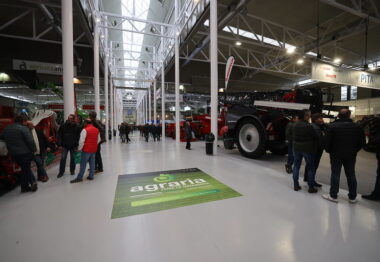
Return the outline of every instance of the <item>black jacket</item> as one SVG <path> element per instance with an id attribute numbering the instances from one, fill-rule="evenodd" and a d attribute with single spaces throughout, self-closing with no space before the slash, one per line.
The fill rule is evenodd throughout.
<path id="1" fill-rule="evenodd" d="M 292 135 L 293 137 L 292 133 L 295 122 L 289 122 L 286 127 L 286 139 L 288 142 L 292 142 L 292 138 L 293 140 Z"/>
<path id="2" fill-rule="evenodd" d="M 57 140 L 57 144 L 68 149 L 72 149 L 78 147 L 81 129 L 79 125 L 76 123 L 72 123 L 68 121 L 67 121 L 62 125 L 61 125 L 58 131 Z"/>
<path id="3" fill-rule="evenodd" d="M 185 124 L 185 135 L 186 139 L 192 139 L 192 129 L 191 125 Z"/>
<path id="4" fill-rule="evenodd" d="M 312 125 L 307 122 L 303 120 L 300 120 L 294 124 L 292 132 L 293 140 L 293 148 L 295 152 L 312 153 L 316 153 L 317 149 L 318 138 L 316 133 Z"/>
<path id="5" fill-rule="evenodd" d="M 29 129 L 25 126 L 19 123 L 15 123 L 6 127 L 3 132 L 3 137 L 7 145 L 7 148 L 11 156 L 17 156 L 27 154 L 31 154 L 37 151 L 36 146 L 32 135 Z"/>
<path id="6" fill-rule="evenodd" d="M 363 129 L 358 125 L 354 123 L 351 119 L 344 120 L 340 119 L 329 125 L 330 126 L 326 136 L 326 152 L 328 152 L 332 158 L 341 158 L 356 157 L 357 152 L 365 145 L 365 137 Z"/>
<path id="7" fill-rule="evenodd" d="M 92 119 L 93 126 L 97 128 L 98 129 L 100 133 L 100 137 L 101 139 L 100 143 L 102 143 L 106 141 L 105 132 L 105 127 L 101 122 L 101 121 L 94 119 Z"/>
<path id="8" fill-rule="evenodd" d="M 318 151 L 323 151 L 325 147 L 325 126 L 320 126 L 314 123 L 311 124 L 317 136 L 317 142 L 316 146 Z"/>

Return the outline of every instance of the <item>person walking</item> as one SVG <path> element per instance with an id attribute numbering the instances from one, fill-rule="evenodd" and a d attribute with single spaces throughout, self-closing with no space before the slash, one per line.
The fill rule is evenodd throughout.
<path id="1" fill-rule="evenodd" d="M 40 130 L 36 130 L 34 125 L 32 121 L 28 121 L 27 120 L 26 125 L 29 129 L 31 133 L 36 146 L 36 152 L 35 152 L 33 161 L 36 163 L 37 169 L 37 180 L 43 182 L 47 182 L 49 179 L 44 166 L 44 162 L 48 146 L 48 141 L 44 133 Z"/>
<path id="2" fill-rule="evenodd" d="M 125 129 L 126 141 L 127 143 L 131 142 L 130 138 L 129 137 L 130 131 L 131 133 L 131 128 L 129 124 L 127 123 L 125 123 Z"/>
<path id="3" fill-rule="evenodd" d="M 303 157 L 308 167 L 308 179 L 309 193 L 315 193 L 318 191 L 315 187 L 315 166 L 314 168 L 316 149 L 316 144 L 317 136 L 313 128 L 309 123 L 310 118 L 311 114 L 310 110 L 303 110 L 299 112 L 299 120 L 294 126 L 292 131 L 293 133 L 293 139 L 294 161 L 293 174 L 294 190 L 298 192 L 301 188 L 299 184 L 299 172 L 302 161 Z"/>
<path id="4" fill-rule="evenodd" d="M 369 200 L 379 201 L 380 199 L 380 135 L 378 135 L 374 140 L 375 145 L 376 143 L 376 149 L 377 167 L 377 175 L 375 185 L 375 187 L 371 194 L 367 195 L 362 195 L 362 198 Z"/>
<path id="5" fill-rule="evenodd" d="M 294 156 L 293 151 L 293 143 L 292 132 L 294 125 L 298 120 L 298 116 L 297 115 L 293 115 L 290 121 L 286 127 L 286 139 L 288 142 L 288 155 L 287 162 L 285 165 L 286 172 L 290 175 L 293 171 Z"/>
<path id="6" fill-rule="evenodd" d="M 145 140 L 146 142 L 150 142 L 149 141 L 150 128 L 148 124 L 145 124 L 145 127 L 144 125 L 143 129 Z"/>
<path id="7" fill-rule="evenodd" d="M 97 120 L 97 115 L 95 111 L 91 111 L 93 112 L 90 112 L 89 117 L 92 122 L 92 125 L 99 130 L 101 139 L 98 146 L 95 159 L 95 173 L 99 173 L 103 172 L 103 165 L 101 153 L 101 144 L 105 142 L 105 130 L 104 125 L 99 121 L 101 120 Z"/>
<path id="8" fill-rule="evenodd" d="M 318 169 L 321 157 L 322 157 L 325 146 L 325 135 L 326 129 L 325 124 L 323 118 L 323 114 L 319 113 L 314 113 L 311 118 L 312 120 L 312 124 L 311 124 L 317 136 L 317 148 L 314 160 L 315 175 L 316 177 L 316 172 Z M 308 167 L 306 164 L 305 168 L 304 177 L 304 181 L 308 181 Z M 315 182 L 314 186 L 318 187 L 322 187 L 322 185 L 316 182 Z"/>
<path id="9" fill-rule="evenodd" d="M 187 150 L 191 150 L 191 142 L 190 144 L 192 137 L 192 131 L 193 133 L 192 129 L 191 124 L 189 120 L 186 120 L 185 125 L 185 132 L 186 144 L 186 148 Z"/>
<path id="10" fill-rule="evenodd" d="M 119 131 L 122 142 L 123 143 L 125 143 L 126 137 L 126 128 L 124 123 L 121 123 L 120 128 L 119 126 Z"/>
<path id="11" fill-rule="evenodd" d="M 89 176 L 86 178 L 89 180 L 93 180 L 95 171 L 95 159 L 97 150 L 99 146 L 100 140 L 101 142 L 100 131 L 93 125 L 93 121 L 90 119 L 86 119 L 84 122 L 84 128 L 81 133 L 79 142 L 78 151 L 81 151 L 81 157 L 80 170 L 77 176 L 74 180 L 70 181 L 70 183 L 75 183 L 82 182 L 84 173 L 85 173 L 87 162 L 89 163 L 90 169 Z"/>
<path id="12" fill-rule="evenodd" d="M 76 123 L 74 114 L 70 114 L 67 120 L 64 124 L 60 126 L 57 136 L 57 145 L 62 147 L 62 151 L 61 156 L 59 171 L 57 178 L 59 178 L 63 176 L 65 172 L 67 156 L 70 151 L 70 171 L 71 175 L 75 175 L 75 165 L 74 156 L 75 150 L 78 146 L 79 138 L 81 129 L 78 123 Z"/>
<path id="13" fill-rule="evenodd" d="M 324 199 L 334 202 L 338 202 L 338 197 L 340 176 L 342 165 L 344 168 L 349 190 L 349 194 L 348 195 L 350 203 L 357 203 L 357 183 L 355 173 L 355 164 L 358 151 L 365 145 L 365 136 L 362 128 L 351 120 L 351 111 L 347 109 L 341 109 L 338 115 L 338 120 L 331 124 L 326 136 L 326 151 L 330 154 L 331 172 L 331 182 L 330 193 L 323 195 Z"/>
<path id="14" fill-rule="evenodd" d="M 32 191 L 33 192 L 37 191 L 38 187 L 33 173 L 31 169 L 31 163 L 34 157 L 34 154 L 37 150 L 37 148 L 30 131 L 25 125 L 27 120 L 25 116 L 17 115 L 14 120 L 14 123 L 6 127 L 3 132 L 3 137 L 6 143 L 8 151 L 12 158 L 21 168 L 20 181 L 21 189 L 21 193 Z"/>

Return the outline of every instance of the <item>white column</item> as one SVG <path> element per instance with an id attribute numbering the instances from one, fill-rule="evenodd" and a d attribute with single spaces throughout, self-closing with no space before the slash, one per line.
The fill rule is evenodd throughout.
<path id="1" fill-rule="evenodd" d="M 214 155 L 218 154 L 217 153 L 218 121 L 217 122 L 218 114 L 218 54 L 217 52 L 218 48 L 217 15 L 217 0 L 210 0 L 210 62 L 211 94 L 211 132 L 215 135 L 215 139 L 213 151 Z"/>
<path id="2" fill-rule="evenodd" d="M 112 78 L 111 77 L 110 86 L 110 101 L 111 107 L 110 105 L 111 110 L 110 114 L 111 124 L 110 122 L 111 129 L 112 138 L 113 136 L 114 118 L 114 90 Z"/>
<path id="3" fill-rule="evenodd" d="M 149 85 L 148 92 L 148 119 L 149 123 L 153 123 L 150 121 L 152 120 L 151 115 L 151 88 Z"/>
<path id="4" fill-rule="evenodd" d="M 94 27 L 94 46 L 93 50 L 94 62 L 94 84 L 95 104 L 95 112 L 97 113 L 97 117 L 100 118 L 100 104 L 99 85 L 99 30 L 98 23 L 95 18 Z"/>
<path id="5" fill-rule="evenodd" d="M 106 32 L 105 40 L 106 39 L 105 44 L 106 42 L 105 50 L 106 48 L 106 55 L 104 59 L 104 92 L 105 110 L 105 116 L 106 136 L 106 140 L 108 140 L 109 126 L 109 110 L 108 91 L 108 62 L 109 58 L 108 49 L 108 29 Z"/>
<path id="6" fill-rule="evenodd" d="M 161 83 L 161 110 L 162 114 L 161 114 L 162 132 L 162 137 L 161 137 L 164 142 L 165 140 L 165 72 L 164 63 L 162 63 Z"/>
<path id="7" fill-rule="evenodd" d="M 145 121 L 147 122 L 149 121 L 148 114 L 148 95 L 146 92 L 145 97 Z"/>
<path id="8" fill-rule="evenodd" d="M 176 34 L 175 43 L 175 113 L 176 117 L 175 121 L 176 125 L 175 126 L 176 142 L 179 143 L 180 141 L 180 112 L 179 91 L 180 74 L 179 69 L 179 38 Z M 177 21 L 179 14 L 179 8 L 180 8 L 178 0 L 175 0 L 175 26 L 177 25 Z M 175 30 L 179 30 L 176 27 Z"/>
<path id="9" fill-rule="evenodd" d="M 75 105 L 75 100 L 74 85 L 73 81 L 74 75 L 73 49 L 73 18 L 72 1 L 62 0 L 62 46 L 63 68 L 63 89 L 64 111 L 64 120 L 66 120 L 70 114 L 75 114 L 76 110 Z"/>
<path id="10" fill-rule="evenodd" d="M 113 93 L 114 91 L 113 95 L 114 105 L 114 117 L 113 126 L 113 130 L 114 130 L 118 129 L 116 128 L 117 126 L 117 119 L 118 111 L 116 103 L 117 103 L 116 97 L 117 97 L 116 95 L 117 91 L 116 93 L 116 88 L 114 88 Z"/>
<path id="11" fill-rule="evenodd" d="M 156 95 L 156 86 L 157 82 L 155 78 L 154 82 L 153 93 L 153 118 L 154 124 L 156 124 L 157 116 L 157 107 L 156 98 L 157 100 Z"/>

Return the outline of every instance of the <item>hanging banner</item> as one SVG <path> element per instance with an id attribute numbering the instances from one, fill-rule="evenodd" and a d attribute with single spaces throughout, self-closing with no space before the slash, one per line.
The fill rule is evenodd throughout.
<path id="1" fill-rule="evenodd" d="M 16 70 L 32 70 L 37 72 L 38 73 L 42 74 L 63 75 L 63 68 L 62 64 L 48 63 L 33 61 L 23 60 L 13 59 L 13 69 Z M 74 66 L 74 76 L 78 75 L 77 74 L 76 66 Z"/>
<path id="2" fill-rule="evenodd" d="M 312 62 L 312 70 L 311 79 L 317 81 L 338 84 L 354 86 L 369 88 L 380 89 L 380 75 L 364 71 L 360 71 L 356 70 L 332 65 L 326 63 L 316 62 Z"/>
<path id="3" fill-rule="evenodd" d="M 226 65 L 225 76 L 225 89 L 227 89 L 228 82 L 229 80 L 233 65 L 234 65 L 235 60 L 233 56 L 230 56 L 227 61 Z"/>

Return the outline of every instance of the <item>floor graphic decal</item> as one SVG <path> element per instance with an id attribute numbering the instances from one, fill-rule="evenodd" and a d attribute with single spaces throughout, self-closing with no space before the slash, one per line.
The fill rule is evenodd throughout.
<path id="1" fill-rule="evenodd" d="M 126 175 L 120 175 L 118 179 L 111 219 L 164 210 L 213 201 L 241 196 L 241 194 L 210 176 L 197 168 L 191 168 L 189 169 L 174 170 Z"/>

